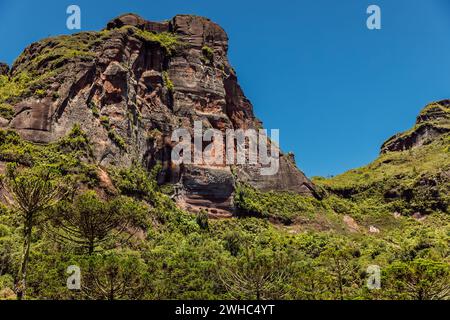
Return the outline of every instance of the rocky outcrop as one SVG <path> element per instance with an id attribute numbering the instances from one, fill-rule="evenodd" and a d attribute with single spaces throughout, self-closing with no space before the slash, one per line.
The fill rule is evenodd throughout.
<path id="1" fill-rule="evenodd" d="M 193 121 L 201 121 L 205 129 L 214 128 L 224 132 L 228 129 L 259 129 L 262 123 L 255 117 L 252 104 L 246 97 L 227 58 L 228 36 L 221 27 L 205 18 L 187 15 L 179 15 L 166 22 L 149 22 L 134 14 L 127 14 L 112 20 L 103 31 L 47 39 L 31 45 L 16 61 L 11 71 L 11 77 L 17 77 L 24 73 L 31 73 L 41 81 L 33 83 L 34 87 L 24 93 L 14 106 L 15 115 L 8 125 L 23 137 L 34 142 L 47 143 L 66 135 L 75 124 L 80 124 L 94 145 L 94 154 L 100 166 L 128 166 L 137 161 L 143 162 L 149 170 L 158 163 L 162 164 L 163 169 L 158 178 L 161 184 L 170 183 L 176 186 L 178 203 L 191 210 L 205 209 L 217 214 L 233 211 L 232 196 L 236 182 L 243 181 L 263 190 L 291 191 L 307 195 L 314 195 L 314 186 L 295 165 L 290 156 L 280 156 L 280 169 L 275 176 L 261 176 L 257 166 L 241 165 L 236 166 L 199 164 L 177 166 L 172 162 L 171 153 L 174 144 L 169 140 L 173 130 L 182 127 L 193 133 Z"/>
<path id="2" fill-rule="evenodd" d="M 411 130 L 407 132 L 398 134 L 387 140 L 383 145 L 381 149 L 381 153 L 400 151 L 408 150 L 412 148 L 421 146 L 431 142 L 438 137 L 449 132 L 450 132 L 450 100 L 445 100 L 433 103 L 424 108 L 424 109 L 417 118 L 415 127 Z"/>

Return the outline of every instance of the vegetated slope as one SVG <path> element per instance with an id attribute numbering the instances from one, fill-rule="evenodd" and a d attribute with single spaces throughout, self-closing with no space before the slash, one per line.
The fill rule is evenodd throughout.
<path id="1" fill-rule="evenodd" d="M 380 157 L 368 166 L 350 171 L 342 175 L 329 179 L 316 179 L 315 181 L 330 192 L 344 198 L 359 202 L 373 201 L 375 205 L 383 206 L 388 210 L 404 215 L 411 215 L 422 216 L 429 213 L 437 212 L 448 213 L 450 204 L 450 115 L 449 100 L 429 104 L 418 116 L 415 127 L 405 133 L 397 135 L 390 139 L 383 145 Z"/>
<path id="2" fill-rule="evenodd" d="M 15 299 L 19 282 L 26 222 L 18 202 L 27 192 L 35 198 L 34 185 L 61 189 L 60 197 L 43 210 L 38 210 L 33 223 L 25 297 L 32 299 L 388 299 L 449 299 L 450 220 L 448 213 L 448 134 L 445 130 L 449 106 L 445 101 L 433 104 L 420 115 L 416 129 L 392 139 L 383 147 L 383 154 L 373 164 L 332 179 L 315 179 L 318 188 L 301 179 L 288 185 L 309 188 L 319 197 L 311 197 L 309 192 L 270 191 L 250 178 L 233 181 L 234 219 L 210 219 L 215 215 L 202 209 L 194 215 L 175 205 L 173 185 L 158 181 L 168 170 L 160 140 L 166 124 L 182 119 L 188 124 L 201 113 L 207 113 L 208 122 L 220 117 L 217 123 L 254 122 L 249 104 L 235 82 L 235 74 L 224 61 L 221 31 L 204 18 L 181 16 L 168 23 L 150 23 L 134 15 L 126 15 L 112 21 L 103 32 L 48 39 L 30 46 L 11 69 L 1 67 L 0 97 L 1 101 L 0 159 L 2 204 L 0 208 L 0 299 Z M 203 50 L 204 40 L 213 45 L 215 59 L 224 63 L 233 87 L 233 94 L 224 96 L 205 89 L 192 92 L 181 79 L 186 70 L 185 59 L 202 70 L 218 70 L 207 67 L 210 50 Z M 82 290 L 67 290 L 67 266 L 81 266 Z M 367 269 L 372 265 L 380 266 L 382 290 L 369 290 Z M 224 99 L 231 116 L 223 114 L 220 108 L 207 109 Z M 110 60 L 126 56 L 126 66 Z M 135 100 L 131 78 L 139 83 Z M 180 39 L 189 44 L 176 54 Z M 149 131 L 150 139 L 142 137 L 142 131 Z M 198 102 L 193 110 L 190 98 Z"/>

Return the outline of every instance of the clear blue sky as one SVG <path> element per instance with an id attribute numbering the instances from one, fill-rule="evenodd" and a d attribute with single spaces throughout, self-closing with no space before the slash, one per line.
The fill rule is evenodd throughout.
<path id="1" fill-rule="evenodd" d="M 223 26 L 230 38 L 230 60 L 238 73 L 241 84 L 254 105 L 257 116 L 262 120 L 267 128 L 279 128 L 281 132 L 281 144 L 284 150 L 295 152 L 299 166 L 309 175 L 334 175 L 368 163 L 376 157 L 383 141 L 395 133 L 411 127 L 420 109 L 429 102 L 450 97 L 450 1 L 446 0 L 279 0 L 275 1 L 257 0 L 173 0 L 169 1 L 97 0 L 50 1 L 0 0 L 0 61 L 12 62 L 30 42 L 52 35 L 71 33 L 66 28 L 66 7 L 71 4 L 80 5 L 82 12 L 82 30 L 102 29 L 110 19 L 123 13 L 134 12 L 149 20 L 165 20 L 181 12 L 206 16 Z M 366 27 L 366 8 L 371 4 L 378 4 L 382 10 L 382 31 L 369 31 Z"/>

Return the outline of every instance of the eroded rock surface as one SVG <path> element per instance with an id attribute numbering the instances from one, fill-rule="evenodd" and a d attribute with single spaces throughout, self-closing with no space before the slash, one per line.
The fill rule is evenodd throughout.
<path id="1" fill-rule="evenodd" d="M 246 97 L 227 58 L 228 36 L 221 27 L 205 18 L 181 14 L 166 22 L 149 22 L 134 14 L 126 14 L 111 21 L 103 31 L 47 39 L 31 45 L 17 60 L 11 71 L 12 76 L 18 77 L 22 73 L 32 74 L 34 78 L 41 79 L 40 86 L 22 95 L 14 105 L 15 115 L 8 125 L 23 137 L 34 142 L 47 143 L 66 135 L 75 124 L 80 124 L 83 130 L 88 133 L 94 146 L 93 150 L 100 166 L 128 166 L 137 161 L 142 162 L 150 169 L 159 162 L 164 168 L 158 178 L 160 183 L 170 183 L 177 186 L 179 203 L 189 209 L 196 210 L 204 208 L 214 213 L 232 212 L 232 197 L 236 182 L 243 181 L 263 190 L 291 191 L 307 195 L 314 195 L 314 186 L 295 165 L 289 156 L 281 156 L 279 173 L 272 176 L 261 176 L 258 167 L 244 166 L 174 165 L 171 158 L 172 143 L 170 137 L 173 130 L 182 127 L 192 131 L 194 121 L 202 121 L 204 129 L 213 128 L 223 131 L 230 129 L 256 129 L 261 127 L 261 122 L 255 117 L 252 104 Z M 174 46 L 171 42 L 174 38 L 178 43 Z"/>

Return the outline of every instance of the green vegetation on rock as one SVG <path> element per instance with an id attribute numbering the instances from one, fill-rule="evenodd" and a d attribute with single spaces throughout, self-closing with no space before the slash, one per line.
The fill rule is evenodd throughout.
<path id="1" fill-rule="evenodd" d="M 427 213 L 438 211 L 447 212 L 450 204 L 450 179 L 445 175 L 450 169 L 450 158 L 447 150 L 450 140 L 449 134 L 437 138 L 430 144 L 404 151 L 386 153 L 381 155 L 377 160 L 365 167 L 353 170 L 331 179 L 315 178 L 314 182 L 332 193 L 360 203 L 371 199 L 380 206 L 384 206 L 392 212 L 396 211 L 404 215 L 412 214 L 416 212 Z"/>
<path id="2" fill-rule="evenodd" d="M 172 33 L 167 32 L 155 33 L 135 28 L 133 28 L 136 34 L 137 35 L 142 38 L 146 41 L 158 43 L 165 51 L 170 57 L 175 53 L 176 49 L 182 45 L 182 43 L 176 35 Z"/>
<path id="3" fill-rule="evenodd" d="M 108 136 L 120 149 L 125 150 L 126 150 L 126 143 L 124 139 L 113 129 L 109 129 L 108 134 Z"/>
<path id="4" fill-rule="evenodd" d="M 32 81 L 30 76 L 26 73 L 20 73 L 19 75 L 14 77 L 10 79 L 9 77 L 2 75 L 0 77 L 0 103 L 3 103 L 11 101 L 20 96 L 26 91 L 30 85 Z"/>
<path id="5" fill-rule="evenodd" d="M 8 120 L 11 120 L 13 117 L 15 113 L 13 107 L 10 105 L 6 103 L 0 103 L 0 117 L 2 117 Z"/>
<path id="6" fill-rule="evenodd" d="M 246 185 L 242 184 L 237 187 L 234 199 L 234 203 L 238 210 L 240 215 L 267 218 L 280 221 L 285 224 L 292 224 L 295 220 L 307 218 L 314 214 L 316 210 L 324 209 L 319 201 L 313 198 L 290 193 L 262 192 Z"/>
<path id="7" fill-rule="evenodd" d="M 168 92 L 173 92 L 174 90 L 174 85 L 170 78 L 168 73 L 167 71 L 163 71 L 162 76 L 163 76 L 163 80 L 165 87 L 170 91 Z"/>
<path id="8" fill-rule="evenodd" d="M 206 63 L 212 63 L 214 60 L 214 50 L 208 46 L 207 47 L 206 45 L 202 47 L 202 53 L 204 57 Z"/>

